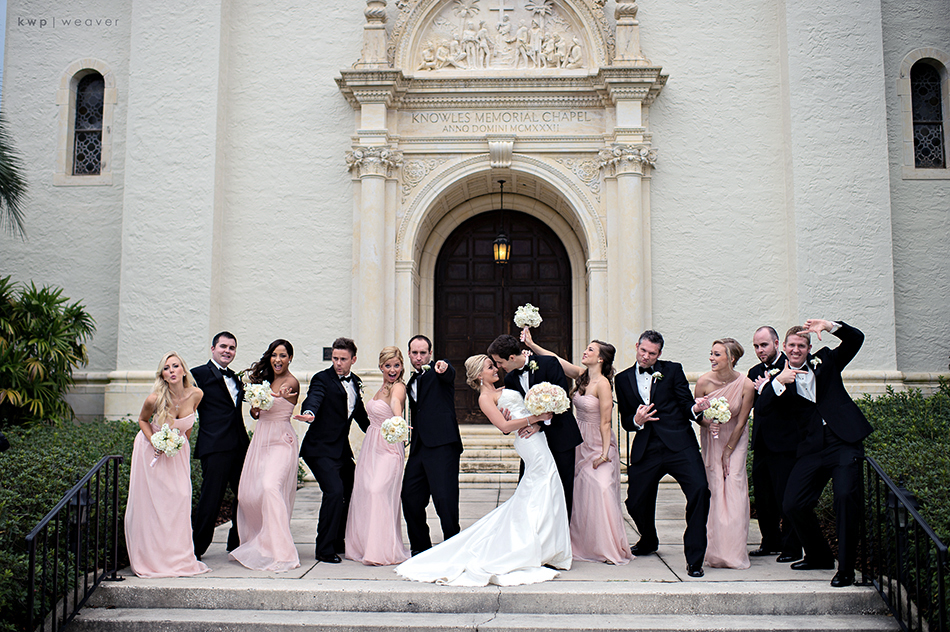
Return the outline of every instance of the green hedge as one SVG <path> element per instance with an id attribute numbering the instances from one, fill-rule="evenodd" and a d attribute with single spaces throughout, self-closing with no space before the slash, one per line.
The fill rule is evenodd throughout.
<path id="1" fill-rule="evenodd" d="M 137 422 L 125 420 L 65 424 L 59 427 L 43 425 L 3 429 L 12 447 L 0 455 L 0 631 L 25 630 L 26 577 L 28 561 L 25 537 L 59 501 L 71 487 L 105 455 L 122 455 L 123 462 L 119 467 L 119 528 L 120 566 L 127 564 L 124 535 L 124 515 L 128 488 L 129 468 L 134 438 L 139 429 Z M 192 468 L 195 495 L 200 488 L 201 476 L 199 463 L 193 459 Z"/>

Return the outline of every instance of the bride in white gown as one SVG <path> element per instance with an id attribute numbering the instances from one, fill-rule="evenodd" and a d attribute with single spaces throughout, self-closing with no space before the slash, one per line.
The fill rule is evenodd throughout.
<path id="1" fill-rule="evenodd" d="M 562 486 L 544 434 L 529 426 L 550 418 L 550 414 L 532 417 L 518 391 L 494 388 L 499 372 L 487 355 L 475 355 L 465 362 L 468 384 L 479 392 L 479 407 L 492 423 L 504 433 L 519 431 L 514 441 L 514 447 L 525 463 L 525 473 L 511 498 L 459 534 L 399 565 L 395 570 L 399 575 L 413 580 L 459 586 L 481 586 L 492 584 L 507 586 L 535 583 L 553 579 L 559 575 L 557 569 L 570 569 L 572 560 L 570 532 Z M 510 419 L 505 419 L 501 409 L 508 409 Z"/>

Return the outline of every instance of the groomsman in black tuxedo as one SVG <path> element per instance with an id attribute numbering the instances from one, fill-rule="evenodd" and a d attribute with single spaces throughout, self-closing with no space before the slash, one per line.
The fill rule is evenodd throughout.
<path id="1" fill-rule="evenodd" d="M 761 362 L 749 370 L 748 377 L 757 386 L 752 431 L 753 462 L 752 472 L 757 518 L 762 538 L 759 549 L 749 552 L 750 556 L 778 556 L 777 561 L 781 563 L 793 562 L 802 558 L 801 543 L 787 516 L 783 515 L 781 509 L 790 472 L 796 461 L 796 452 L 799 441 L 798 429 L 786 407 L 775 407 L 770 411 L 764 410 L 759 404 L 758 394 L 772 378 L 786 366 L 786 356 L 779 349 L 779 338 L 775 329 L 769 326 L 762 326 L 754 332 L 753 343 L 754 351 Z"/>
<path id="2" fill-rule="evenodd" d="M 705 574 L 702 568 L 707 544 L 706 529 L 710 500 L 705 470 L 692 424 L 709 405 L 708 398 L 693 399 L 682 366 L 678 363 L 659 360 L 664 342 L 659 332 L 648 330 L 642 333 L 637 344 L 637 364 L 618 374 L 615 381 L 621 424 L 627 431 L 636 432 L 629 455 L 627 509 L 636 524 L 641 539 L 631 548 L 634 555 L 647 555 L 656 551 L 659 545 L 655 522 L 655 509 L 659 482 L 665 474 L 670 474 L 679 484 L 687 500 L 684 545 L 688 576 L 701 577 Z"/>
<path id="3" fill-rule="evenodd" d="M 211 351 L 212 359 L 205 365 L 197 366 L 191 371 L 197 387 L 205 393 L 197 409 L 198 425 L 194 456 L 201 461 L 202 483 L 198 502 L 192 513 L 193 538 L 196 556 L 200 559 L 212 542 L 215 525 L 226 490 L 229 486 L 234 496 L 232 507 L 232 522 L 226 547 L 229 552 L 238 547 L 240 542 L 237 526 L 237 499 L 240 476 L 249 442 L 242 411 L 244 392 L 242 382 L 229 367 L 236 353 L 237 341 L 232 333 L 225 331 L 214 336 Z"/>
<path id="4" fill-rule="evenodd" d="M 431 548 L 431 541 L 426 518 L 426 508 L 431 497 L 440 520 L 444 541 L 459 533 L 459 462 L 463 448 L 455 410 L 455 370 L 446 360 L 439 360 L 432 366 L 432 343 L 426 336 L 416 335 L 409 341 L 408 352 L 413 371 L 407 385 L 411 428 L 410 453 L 405 467 L 401 497 L 412 555 Z"/>
<path id="5" fill-rule="evenodd" d="M 312 376 L 306 399 L 301 406 L 302 413 L 293 418 L 311 424 L 301 444 L 300 454 L 319 483 L 322 493 L 322 499 L 319 513 L 315 552 L 315 560 L 330 563 L 341 563 L 339 555 L 345 552 L 344 540 L 348 507 L 354 483 L 355 463 L 349 440 L 349 432 L 353 419 L 365 433 L 370 423 L 362 401 L 360 378 L 350 371 L 357 358 L 357 347 L 352 339 L 341 337 L 333 342 L 331 356 L 332 366 Z"/>
<path id="6" fill-rule="evenodd" d="M 834 588 L 853 584 L 862 507 L 864 439 L 873 429 L 843 386 L 842 371 L 860 350 L 865 334 L 843 322 L 809 319 L 804 325 L 791 328 L 785 336 L 784 350 L 788 360 L 787 365 L 760 393 L 761 406 L 768 411 L 779 406 L 789 406 L 802 438 L 797 450 L 797 460 L 790 474 L 782 508 L 800 537 L 804 550 L 804 559 L 791 565 L 795 570 L 834 569 L 834 556 L 822 533 L 814 510 L 821 494 L 829 479 L 833 482 L 838 544 L 838 571 L 830 583 Z M 826 330 L 842 340 L 835 349 L 823 348 L 811 355 L 810 334 L 814 332 L 820 337 Z"/>
<path id="7" fill-rule="evenodd" d="M 513 335 L 501 334 L 488 347 L 488 354 L 498 367 L 505 370 L 505 387 L 519 392 L 523 398 L 531 387 L 542 382 L 548 382 L 560 386 L 567 393 L 571 393 L 571 384 L 556 357 L 536 355 L 525 356 L 521 351 L 521 343 Z M 583 440 L 573 413 L 569 407 L 567 411 L 553 417 L 550 424 L 541 424 L 537 429 L 545 433 L 564 492 L 564 500 L 567 504 L 567 515 L 570 519 L 572 506 L 574 502 L 574 450 Z M 524 461 L 520 465 L 524 474 Z"/>

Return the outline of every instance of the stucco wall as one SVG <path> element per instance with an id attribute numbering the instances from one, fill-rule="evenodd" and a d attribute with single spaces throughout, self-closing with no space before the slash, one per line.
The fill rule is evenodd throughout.
<path id="1" fill-rule="evenodd" d="M 25 206 L 26 241 L 0 233 L 0 275 L 11 274 L 16 281 L 63 287 L 65 296 L 82 301 L 96 321 L 97 331 L 89 346 L 90 370 L 115 370 L 118 335 L 119 280 L 125 132 L 130 10 L 127 2 L 105 0 L 76 9 L 65 9 L 57 3 L 10 0 L 7 4 L 7 26 L 4 65 L 3 110 L 12 140 L 22 157 L 30 195 Z M 68 65 L 83 58 L 94 58 L 106 63 L 116 75 L 119 95 L 115 110 L 113 137 L 113 184 L 100 186 L 53 186 L 58 146 L 58 108 L 55 96 Z"/>
<path id="2" fill-rule="evenodd" d="M 950 317 L 947 313 L 950 297 L 950 180 L 904 180 L 903 175 L 901 105 L 897 89 L 901 63 L 905 56 L 917 49 L 933 47 L 950 56 L 950 2 L 935 0 L 884 0 L 882 4 L 885 72 L 885 91 L 887 103 L 891 198 L 892 202 L 893 257 L 895 265 L 897 364 L 899 369 L 917 371 L 947 371 L 950 352 Z"/>

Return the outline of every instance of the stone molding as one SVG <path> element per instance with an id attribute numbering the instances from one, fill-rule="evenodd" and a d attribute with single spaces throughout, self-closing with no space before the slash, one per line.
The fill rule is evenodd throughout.
<path id="1" fill-rule="evenodd" d="M 388 147 L 372 146 L 374 147 L 356 147 L 346 153 L 345 159 L 348 168 L 359 178 L 366 176 L 373 176 L 391 178 L 395 170 L 403 165 L 403 156 L 401 151 L 396 151 Z"/>
<path id="2" fill-rule="evenodd" d="M 642 175 L 646 167 L 653 168 L 657 160 L 657 151 L 648 145 L 613 144 L 611 148 L 601 150 L 598 155 L 600 168 L 609 176 L 614 176 L 632 173 Z"/>

